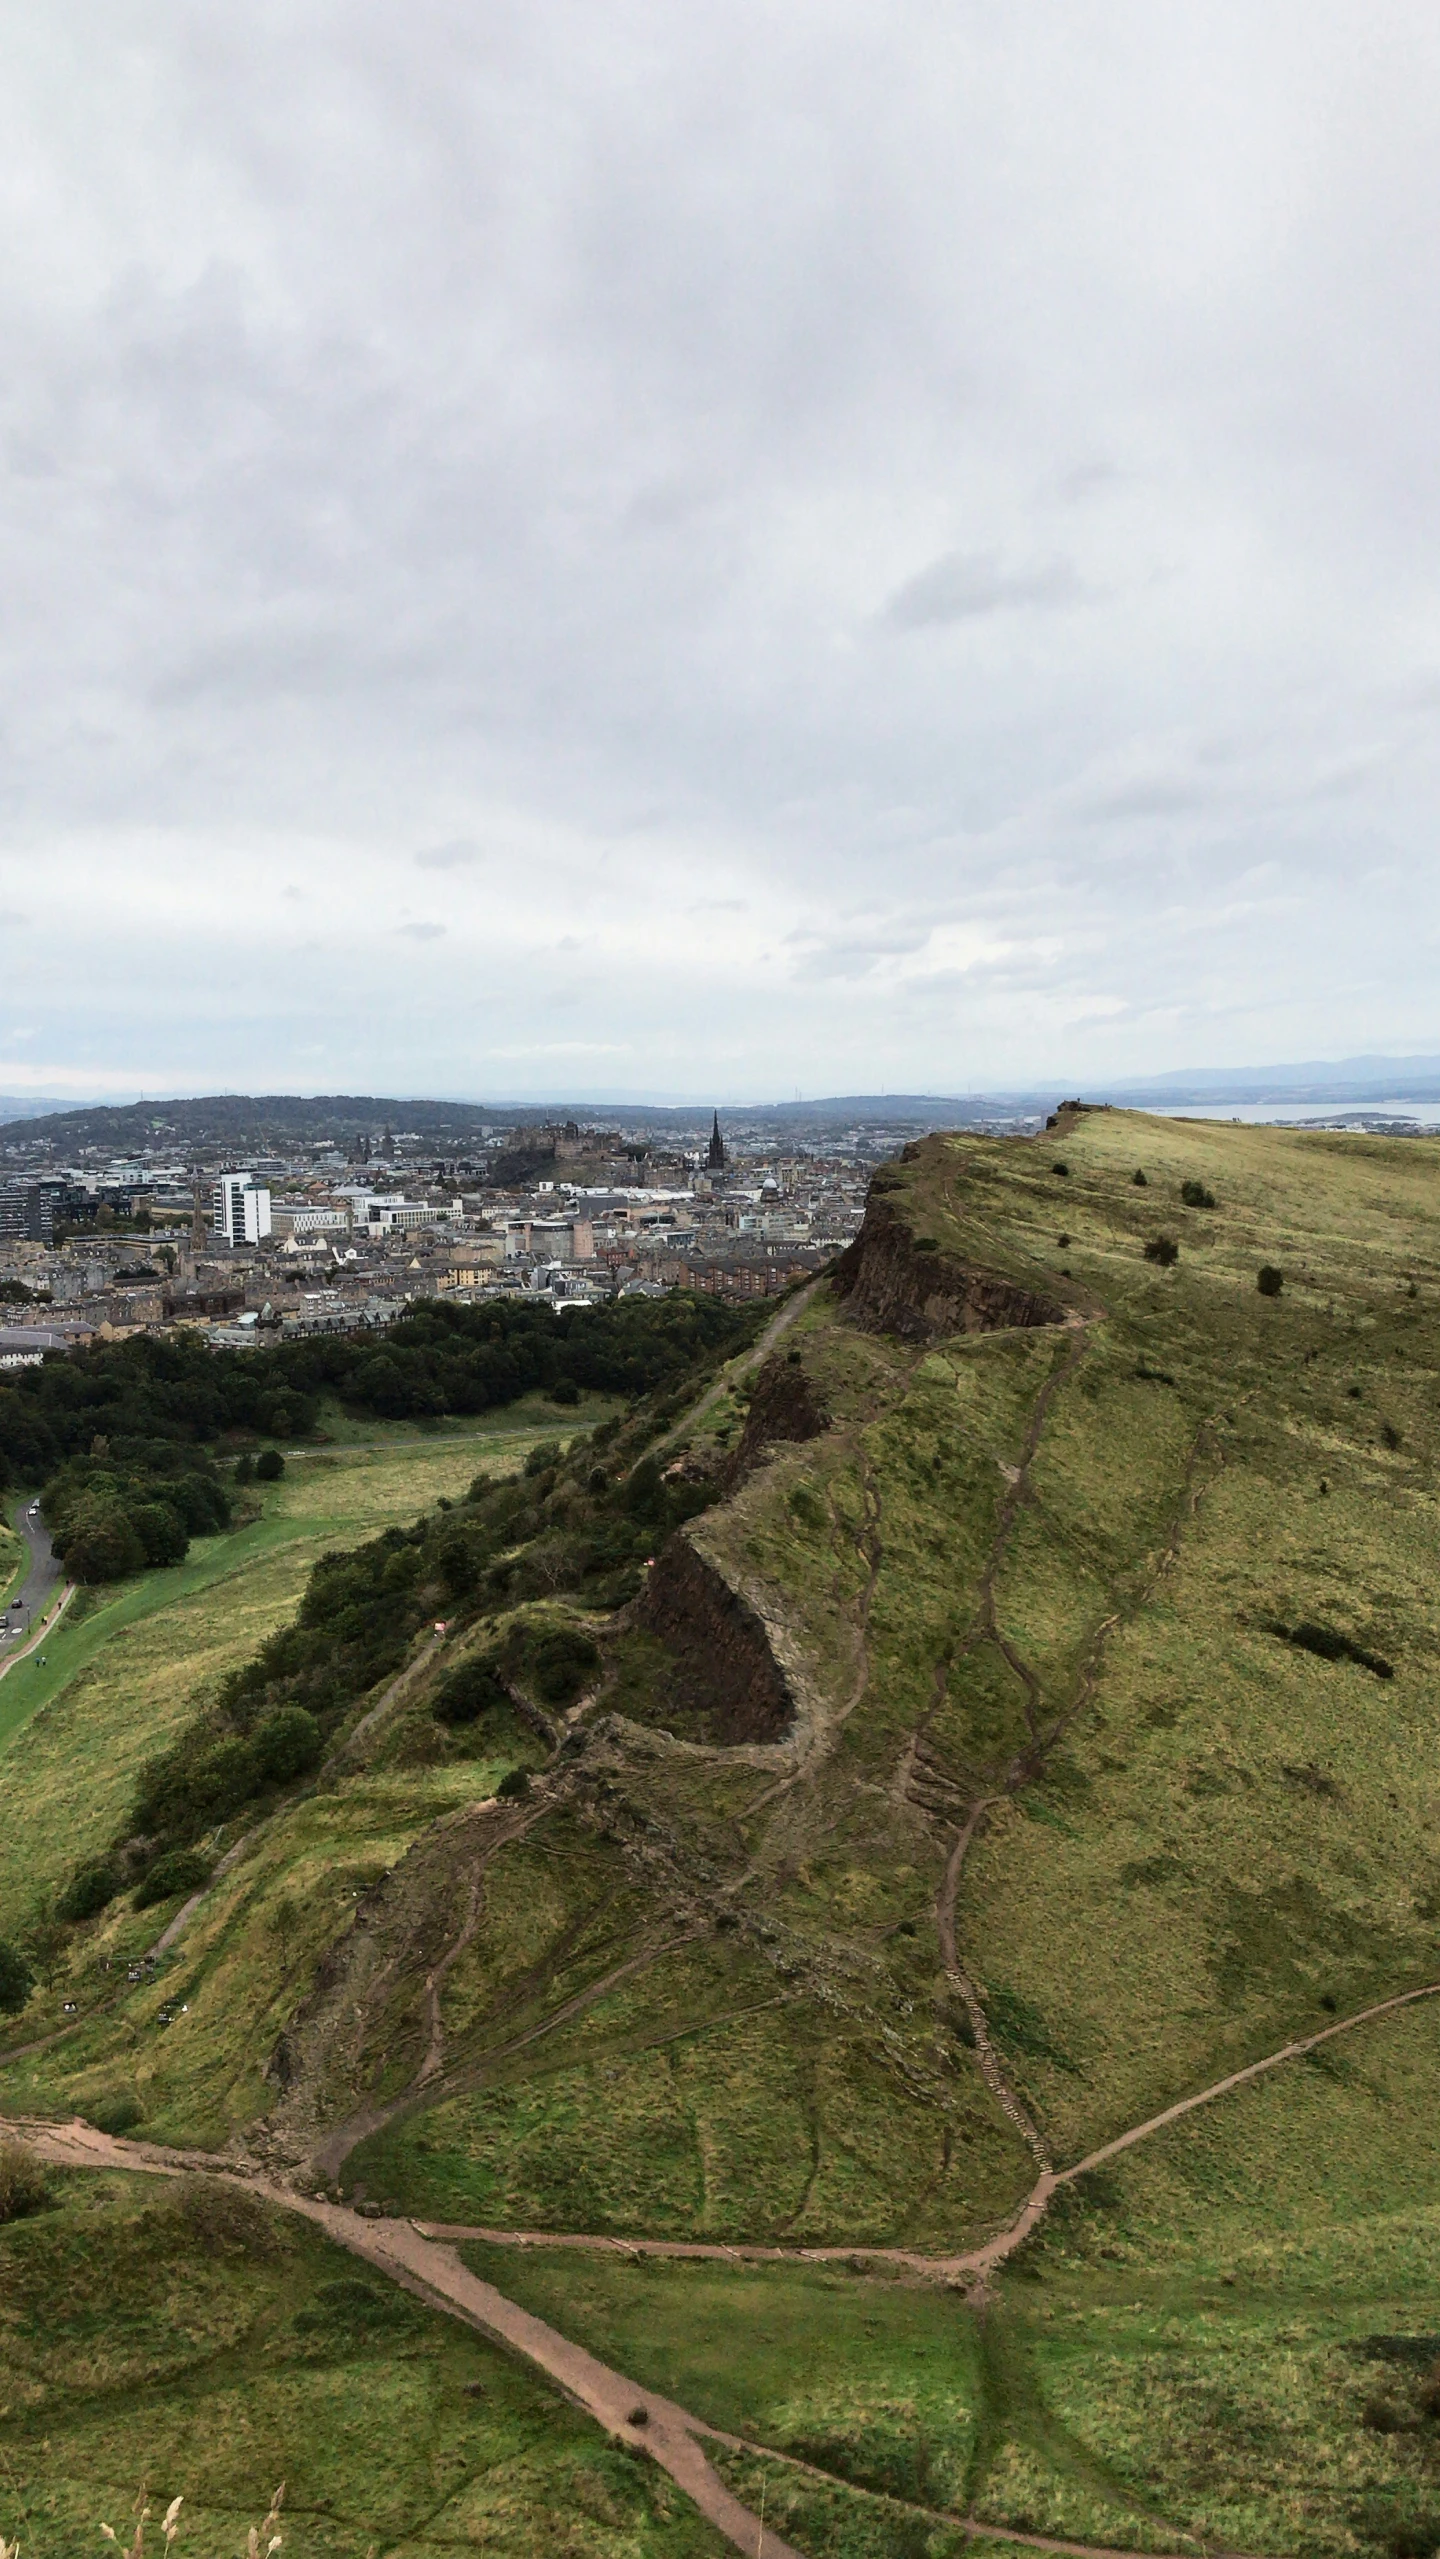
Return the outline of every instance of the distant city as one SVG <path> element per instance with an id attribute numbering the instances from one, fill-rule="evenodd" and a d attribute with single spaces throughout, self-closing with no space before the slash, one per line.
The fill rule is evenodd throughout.
<path id="1" fill-rule="evenodd" d="M 613 1296 L 696 1290 L 743 1298 L 768 1295 L 826 1266 L 859 1229 L 869 1175 L 923 1125 L 945 1124 L 955 1105 L 876 1104 L 851 1117 L 832 1103 L 813 1119 L 802 1105 L 729 1119 L 668 1110 L 598 1119 L 488 1121 L 473 1107 L 409 1106 L 406 1125 L 380 1115 L 340 1136 L 329 1131 L 342 1103 L 224 1097 L 218 1102 L 68 1113 L 0 1128 L 0 1363 L 13 1368 L 57 1351 L 185 1326 L 222 1349 L 388 1325 L 417 1299 L 542 1298 L 563 1315 Z M 219 1124 L 253 1139 L 288 1119 L 294 1134 L 247 1150 L 201 1142 Z M 999 1111 L 982 1124 L 1021 1131 L 1039 1122 Z"/>
<path id="2" fill-rule="evenodd" d="M 770 1294 L 827 1265 L 859 1229 L 870 1172 L 923 1130 L 950 1126 L 1018 1136 L 1036 1132 L 1058 1096 L 849 1096 L 708 1111 L 619 1105 L 591 1115 L 361 1096 L 222 1096 L 57 1110 L 0 1123 L 0 1367 L 12 1367 L 90 1342 L 191 1327 L 218 1347 L 244 1347 L 316 1333 L 382 1329 L 419 1298 L 542 1297 L 562 1312 L 624 1294 L 695 1290 L 742 1298 Z M 1440 1061 L 1429 1058 L 1272 1070 L 1268 1096 L 1246 1075 L 1170 1077 L 1106 1097 L 1169 1110 L 1189 1106 L 1403 1134 L 1435 1121 Z M 1334 1109 L 1337 1083 L 1357 1098 Z"/>

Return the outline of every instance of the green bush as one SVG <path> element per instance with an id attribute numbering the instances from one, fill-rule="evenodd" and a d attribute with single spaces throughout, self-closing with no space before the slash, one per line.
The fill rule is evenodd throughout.
<path id="1" fill-rule="evenodd" d="M 26 2005 L 33 1983 L 31 1968 L 20 1950 L 7 1940 L 0 1940 L 0 2014 L 18 2014 Z"/>
<path id="2" fill-rule="evenodd" d="M 499 1782 L 496 1792 L 498 1798 L 508 1800 L 520 1799 L 528 1796 L 530 1789 L 530 1773 L 523 1767 L 517 1766 L 511 1768 Z"/>
<path id="3" fill-rule="evenodd" d="M 270 1447 L 263 1450 L 255 1461 L 255 1480 L 262 1482 L 275 1482 L 284 1475 L 284 1460 L 278 1449 Z"/>
<path id="4" fill-rule="evenodd" d="M 658 1461 L 653 1457 L 646 1457 L 634 1468 L 625 1485 L 623 1495 L 624 1507 L 632 1516 L 643 1519 L 663 1517 L 665 1509 L 665 1489 Z"/>
<path id="5" fill-rule="evenodd" d="M 255 1473 L 255 1460 L 249 1452 L 243 1452 L 237 1460 L 234 1472 L 237 1485 L 247 1485 L 253 1481 Z"/>
<path id="6" fill-rule="evenodd" d="M 1148 1177 L 1142 1169 L 1137 1168 L 1132 1176 L 1132 1181 L 1135 1186 L 1144 1187 L 1148 1186 Z"/>
<path id="7" fill-rule="evenodd" d="M 209 1880 L 212 1869 L 210 1860 L 195 1850 L 181 1849 L 162 1854 L 148 1869 L 133 1897 L 133 1905 L 138 1911 L 175 1895 L 196 1891 Z"/>
<path id="8" fill-rule="evenodd" d="M 296 1704 L 276 1709 L 257 1726 L 251 1740 L 260 1777 L 274 1783 L 288 1783 L 317 1764 L 323 1752 L 323 1739 L 318 1721 L 308 1710 Z"/>
<path id="9" fill-rule="evenodd" d="M 556 1406 L 571 1407 L 578 1405 L 580 1401 L 580 1389 L 573 1379 L 562 1378 L 548 1390 L 548 1400 Z"/>
<path id="10" fill-rule="evenodd" d="M 109 1864 L 90 1864 L 78 1870 L 57 1900 L 56 1914 L 63 1922 L 80 1922 L 98 1915 L 115 1897 L 120 1885 L 115 1870 Z"/>
<path id="11" fill-rule="evenodd" d="M 95 1519 L 67 1540 L 63 1551 L 67 1574 L 72 1580 L 87 1587 L 106 1584 L 143 1571 L 147 1557 L 133 1522 L 117 1513 Z"/>
<path id="12" fill-rule="evenodd" d="M 1283 1272 L 1277 1267 L 1268 1263 L 1261 1266 L 1257 1275 L 1257 1288 L 1259 1293 L 1267 1297 L 1277 1297 L 1281 1292 L 1283 1285 Z"/>
<path id="13" fill-rule="evenodd" d="M 439 1685 L 432 1703 L 432 1713 L 437 1721 L 451 1727 L 467 1726 L 509 1707 L 508 1693 L 490 1662 L 477 1658 L 457 1665 Z"/>
<path id="14" fill-rule="evenodd" d="M 559 1627 L 537 1639 L 530 1654 L 531 1677 L 537 1694 L 548 1704 L 562 1707 L 573 1703 L 600 1668 L 601 1655 L 593 1639 L 579 1629 Z"/>
<path id="15" fill-rule="evenodd" d="M 189 1538 L 186 1526 L 173 1508 L 167 1503 L 156 1502 L 142 1505 L 130 1515 L 130 1524 L 141 1545 L 146 1566 L 153 1568 L 175 1565 L 183 1561 L 188 1551 Z"/>
<path id="16" fill-rule="evenodd" d="M 90 2101 L 84 2111 L 84 2119 L 100 2132 L 113 2136 L 120 2136 L 132 2130 L 143 2118 L 143 2108 L 135 2093 L 127 2090 L 104 2091 Z"/>
<path id="17" fill-rule="evenodd" d="M 1182 1183 L 1180 1193 L 1181 1200 L 1186 1206 L 1211 1209 L 1217 1205 L 1215 1196 L 1202 1181 L 1191 1178 Z"/>
<path id="18" fill-rule="evenodd" d="M 1149 1261 L 1165 1268 L 1170 1268 L 1178 1261 L 1179 1247 L 1174 1238 L 1164 1234 L 1159 1234 L 1147 1240 L 1144 1246 L 1144 1257 Z"/>

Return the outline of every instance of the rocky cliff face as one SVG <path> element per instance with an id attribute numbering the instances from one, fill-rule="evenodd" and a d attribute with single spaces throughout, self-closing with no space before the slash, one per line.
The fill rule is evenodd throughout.
<path id="1" fill-rule="evenodd" d="M 674 1659 L 677 1723 L 713 1744 L 770 1743 L 780 1739 L 794 1718 L 794 1702 L 760 1617 L 679 1531 L 660 1551 L 637 1609 L 637 1621 L 662 1638 Z"/>
<path id="2" fill-rule="evenodd" d="M 1058 1324 L 1066 1320 L 1063 1306 L 998 1274 L 974 1268 L 937 1249 L 922 1247 L 890 1198 L 872 1186 L 861 1231 L 838 1262 L 831 1281 L 837 1295 L 848 1302 L 848 1315 L 862 1328 L 918 1339 L 958 1332 Z"/>
<path id="3" fill-rule="evenodd" d="M 720 1481 L 727 1498 L 761 1461 L 769 1448 L 778 1443 L 800 1443 L 822 1435 L 830 1426 L 830 1417 L 801 1365 L 782 1354 L 767 1358 L 757 1372 L 741 1439 L 722 1471 Z"/>

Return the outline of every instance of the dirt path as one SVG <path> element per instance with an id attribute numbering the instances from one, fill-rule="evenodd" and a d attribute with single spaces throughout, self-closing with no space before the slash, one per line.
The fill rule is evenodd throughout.
<path id="1" fill-rule="evenodd" d="M 823 1278 L 823 1273 L 786 1301 L 749 1350 L 730 1364 L 686 1413 L 644 1451 L 646 1458 L 657 1458 L 693 1430 L 706 1414 L 737 1381 L 754 1370 L 812 1299 Z"/>
<path id="2" fill-rule="evenodd" d="M 395 2220 L 367 2220 L 347 2208 L 294 2192 L 266 2178 L 220 2169 L 210 2155 L 123 2141 L 77 2121 L 62 2126 L 31 2121 L 16 2126 L 44 2160 L 57 2166 L 161 2175 L 215 2174 L 317 2224 L 330 2238 L 414 2295 L 515 2350 L 545 2374 L 616 2441 L 649 2453 L 735 2549 L 770 2559 L 804 2559 L 726 2487 L 703 2450 L 707 2442 L 780 2464 L 831 2490 L 851 2484 L 797 2457 L 728 2433 L 617 2372 L 465 2267 L 447 2237 L 472 2235 Z M 1062 2554 L 1064 2559 L 1134 2559 L 1134 2554 L 1037 2534 L 876 2495 L 875 2504 L 918 2515 L 975 2539 Z M 665 2254 L 781 2256 L 795 2252 L 685 2248 L 654 2243 Z M 851 2251 L 805 2251 L 803 2256 L 855 2254 Z"/>
<path id="3" fill-rule="evenodd" d="M 619 2442 L 648 2452 L 733 2546 L 751 2555 L 760 2547 L 761 2521 L 726 2488 L 706 2457 L 701 2439 L 714 2432 L 675 2402 L 644 2390 L 466 2269 L 453 2247 L 441 2244 L 407 2222 L 366 2220 L 348 2209 L 295 2193 L 266 2179 L 221 2171 L 230 2181 L 316 2223 L 330 2238 L 417 2296 L 514 2349 L 559 2385 L 564 2393 Z M 178 2176 L 200 2169 L 217 2174 L 215 2161 L 193 2152 L 168 2152 L 146 2144 L 122 2142 L 78 2123 L 65 2126 L 27 2124 L 20 2128 L 41 2157 L 56 2165 Z M 793 2546 L 764 2526 L 764 2547 L 770 2559 L 804 2559 Z"/>
<path id="4" fill-rule="evenodd" d="M 473 2240 L 520 2248 L 567 2248 L 617 2254 L 630 2258 L 669 2257 L 740 2263 L 756 2262 L 886 2264 L 901 2267 L 929 2279 L 969 2286 L 975 2277 L 982 2280 L 1016 2250 L 1043 2219 L 1057 2190 L 1197 2109 L 1344 2034 L 1378 2018 L 1440 1996 L 1440 1980 L 1372 2004 L 1309 2036 L 1293 2040 L 1126 2130 L 1065 2169 L 1043 2169 L 1013 2222 L 974 2249 L 939 2255 L 899 2247 L 852 2242 L 844 2245 L 803 2246 L 664 2240 L 595 2234 L 519 2231 L 478 2225 L 416 2224 L 437 2237 Z"/>

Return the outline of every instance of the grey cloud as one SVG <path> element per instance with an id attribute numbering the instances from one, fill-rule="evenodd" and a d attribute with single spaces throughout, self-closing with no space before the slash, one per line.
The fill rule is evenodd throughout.
<path id="1" fill-rule="evenodd" d="M 469 866 L 479 858 L 479 847 L 470 839 L 461 838 L 433 845 L 417 852 L 414 857 L 417 867 L 444 870 Z"/>
<path id="2" fill-rule="evenodd" d="M 1060 1078 L 1440 1039 L 1428 959 L 1440 930 L 1433 565 L 1440 536 L 1440 320 L 1429 249 L 1440 223 L 1440 40 L 1422 0 L 1395 0 L 1377 47 L 1352 12 L 1213 0 L 1196 45 L 1173 14 L 1095 0 L 1036 19 L 877 0 L 769 18 L 749 0 L 686 13 L 649 0 L 515 12 L 320 0 L 197 13 L 189 0 L 49 1 L 7 50 L 0 137 L 26 186 L 0 265 L 7 390 L 0 453 L 0 710 L 10 891 L 66 915 L 65 964 L 26 965 L 41 1062 L 151 1089 L 166 1058 L 200 1089 L 302 1079 L 317 1039 L 333 1085 L 483 1091 L 537 1034 L 556 937 L 592 933 L 605 961 L 572 971 L 576 1055 L 626 1034 L 626 1079 L 658 1091 Z M 992 966 L 894 992 L 934 918 L 1026 955 Z M 394 919 L 484 883 L 487 929 L 459 967 L 417 952 L 444 928 Z M 286 881 L 328 922 L 323 951 L 272 931 Z M 1273 859 L 1293 903 L 1280 944 L 1243 885 Z M 393 1000 L 401 935 L 424 1000 Z M 1390 868 L 1386 896 L 1367 894 L 1356 849 Z M 1201 739 L 1246 741 L 1217 772 Z"/>
<path id="3" fill-rule="evenodd" d="M 1094 825 L 1192 813 L 1209 805 L 1214 797 L 1213 788 L 1182 778 L 1156 777 L 1132 780 L 1083 799 L 1078 806 L 1087 824 Z"/>
<path id="4" fill-rule="evenodd" d="M 895 591 L 884 608 L 882 620 L 895 630 L 915 631 L 1029 606 L 1055 607 L 1080 601 L 1086 592 L 1071 562 L 1058 558 L 1029 569 L 1007 568 L 993 552 L 948 552 Z"/>

